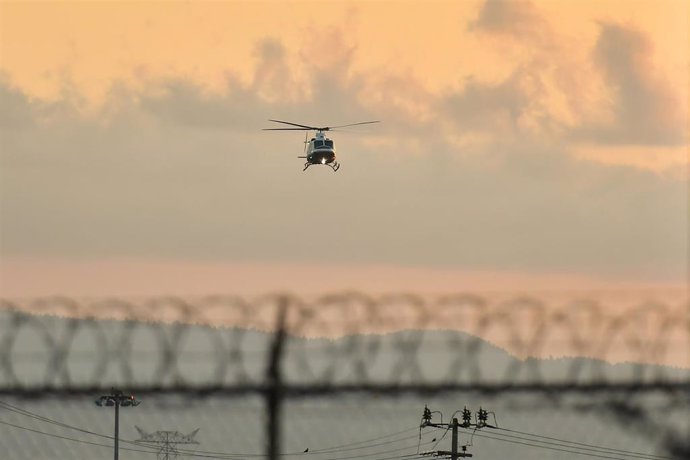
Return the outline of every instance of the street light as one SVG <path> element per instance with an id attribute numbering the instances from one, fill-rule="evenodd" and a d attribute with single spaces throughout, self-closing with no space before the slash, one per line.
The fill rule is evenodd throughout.
<path id="1" fill-rule="evenodd" d="M 119 407 L 129 407 L 138 406 L 141 402 L 134 397 L 134 395 L 125 395 L 122 391 L 113 389 L 109 395 L 104 395 L 95 400 L 95 404 L 100 407 L 115 407 L 115 417 L 114 440 L 114 459 L 118 460 L 119 456 Z"/>

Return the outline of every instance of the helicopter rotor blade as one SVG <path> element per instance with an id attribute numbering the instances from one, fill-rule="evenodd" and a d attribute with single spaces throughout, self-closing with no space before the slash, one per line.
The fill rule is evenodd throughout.
<path id="1" fill-rule="evenodd" d="M 309 131 L 313 129 L 308 128 L 265 128 L 261 130 L 290 130 Z"/>
<path id="2" fill-rule="evenodd" d="M 309 131 L 305 132 L 304 148 L 304 152 L 306 155 L 307 150 L 307 146 L 309 142 L 308 139 Z"/>
<path id="3" fill-rule="evenodd" d="M 269 119 L 269 121 L 274 122 L 285 124 L 311 130 L 318 130 L 319 128 L 296 123 L 278 120 L 273 119 Z"/>
<path id="4" fill-rule="evenodd" d="M 351 133 L 364 134 L 368 134 L 372 132 L 370 131 L 363 131 L 359 130 L 343 129 L 339 128 L 337 129 L 331 129 L 328 131 L 333 131 L 339 133 Z"/>
<path id="5" fill-rule="evenodd" d="M 343 125 L 336 126 L 324 128 L 326 130 L 332 130 L 332 129 L 348 127 L 352 126 L 377 123 L 381 122 L 379 121 L 367 121 L 365 122 L 361 122 Z"/>

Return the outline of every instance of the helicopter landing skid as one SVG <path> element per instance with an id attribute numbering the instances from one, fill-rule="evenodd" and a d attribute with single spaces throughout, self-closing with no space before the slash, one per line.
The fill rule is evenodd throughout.
<path id="1" fill-rule="evenodd" d="M 334 164 L 328 164 L 327 166 L 331 167 L 334 172 L 338 171 L 340 167 L 340 164 L 337 162 L 332 163 Z M 311 166 L 315 164 L 316 163 L 312 163 L 306 162 L 304 165 L 303 171 L 305 171 Z"/>

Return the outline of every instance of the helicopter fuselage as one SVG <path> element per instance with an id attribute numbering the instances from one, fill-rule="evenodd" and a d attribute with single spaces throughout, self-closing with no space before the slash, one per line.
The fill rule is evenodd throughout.
<path id="1" fill-rule="evenodd" d="M 336 154 L 334 144 L 332 140 L 325 137 L 324 132 L 317 132 L 316 136 L 309 141 L 306 151 L 306 159 L 305 170 L 308 166 L 315 165 L 327 165 L 336 170 L 340 167 L 336 160 Z"/>
<path id="2" fill-rule="evenodd" d="M 319 149 L 311 152 L 307 157 L 307 161 L 312 164 L 329 164 L 334 162 L 336 158 L 335 152 L 331 149 Z"/>
<path id="3" fill-rule="evenodd" d="M 314 164 L 329 164 L 335 161 L 336 155 L 333 141 L 327 138 L 321 133 L 317 133 L 316 137 L 311 139 L 307 148 L 307 162 Z"/>

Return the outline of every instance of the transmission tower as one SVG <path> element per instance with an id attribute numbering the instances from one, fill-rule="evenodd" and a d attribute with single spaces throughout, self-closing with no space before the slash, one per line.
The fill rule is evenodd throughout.
<path id="1" fill-rule="evenodd" d="M 185 435 L 177 431 L 157 431 L 149 434 L 139 427 L 135 425 L 136 430 L 140 433 L 141 438 L 136 441 L 137 442 L 152 444 L 156 444 L 159 450 L 157 456 L 157 460 L 173 460 L 178 458 L 177 444 L 200 444 L 194 438 L 200 429 L 195 430 L 189 434 Z"/>

